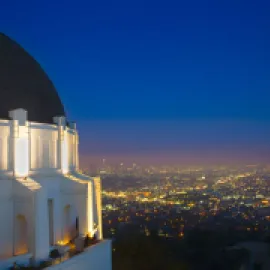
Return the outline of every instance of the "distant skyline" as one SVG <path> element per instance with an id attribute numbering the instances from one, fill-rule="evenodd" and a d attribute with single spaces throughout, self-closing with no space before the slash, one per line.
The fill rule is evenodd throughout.
<path id="1" fill-rule="evenodd" d="M 81 164 L 102 162 L 103 157 L 114 162 L 139 162 L 147 164 L 218 164 L 270 162 L 270 34 L 270 1 L 265 1 L 135 1 L 65 1 L 15 1 L 5 1 L 0 10 L 0 31 L 14 39 L 39 61 L 54 83 L 64 104 L 69 119 L 77 122 L 81 140 Z"/>
<path id="2" fill-rule="evenodd" d="M 93 121 L 88 123 L 86 132 L 81 133 L 81 140 L 85 146 L 81 150 L 82 164 L 86 165 L 88 163 L 101 165 L 104 157 L 107 164 L 111 164 L 123 162 L 130 164 L 134 162 L 139 164 L 154 165 L 208 165 L 231 164 L 267 163 L 270 157 L 270 146 L 269 142 L 270 134 L 270 123 L 261 121 L 236 121 L 200 120 L 173 121 L 164 120 L 160 121 Z"/>

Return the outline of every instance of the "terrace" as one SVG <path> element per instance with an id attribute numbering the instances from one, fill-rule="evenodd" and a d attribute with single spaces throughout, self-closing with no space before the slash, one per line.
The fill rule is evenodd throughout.
<path id="1" fill-rule="evenodd" d="M 18 256 L 13 257 L 5 260 L 0 260 L 0 269 L 29 269 L 33 270 L 48 269 L 73 269 L 88 269 L 90 264 L 92 269 L 102 269 L 102 267 L 106 267 L 103 269 L 110 269 L 111 259 L 111 240 L 95 240 L 91 239 L 86 243 L 85 239 L 80 239 L 83 241 L 77 241 L 77 243 L 68 244 L 64 245 L 61 243 L 55 246 L 51 247 L 50 256 L 47 260 L 41 261 L 34 263 L 32 260 L 32 254 L 26 254 Z M 78 268 L 78 264 L 80 267 Z"/>

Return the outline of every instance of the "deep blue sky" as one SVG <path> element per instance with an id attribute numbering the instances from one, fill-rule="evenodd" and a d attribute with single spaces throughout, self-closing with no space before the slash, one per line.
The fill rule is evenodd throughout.
<path id="1" fill-rule="evenodd" d="M 2 1 L 0 12 L 0 30 L 17 41 L 39 61 L 54 83 L 65 105 L 69 118 L 78 122 L 81 136 L 81 152 L 85 161 L 105 158 L 156 163 L 158 157 L 159 163 L 180 163 L 249 162 L 270 161 L 270 68 L 270 1 L 221 1 L 180 1 L 51 1 L 23 1 Z"/>

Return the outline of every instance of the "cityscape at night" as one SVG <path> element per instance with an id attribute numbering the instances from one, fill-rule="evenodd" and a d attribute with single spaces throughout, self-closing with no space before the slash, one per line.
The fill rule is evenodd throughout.
<path id="1" fill-rule="evenodd" d="M 193 168 L 159 167 L 141 168 L 135 164 L 130 168 L 104 168 L 101 172 L 103 183 L 103 216 L 105 229 L 104 233 L 112 237 L 121 223 L 135 223 L 143 225 L 146 235 L 151 226 L 156 226 L 161 235 L 168 237 L 183 237 L 184 231 L 196 227 L 222 229 L 233 228 L 240 231 L 257 231 L 263 234 L 267 233 L 270 219 L 270 199 L 269 194 L 270 166 L 249 165 L 240 167 Z"/>
<path id="2" fill-rule="evenodd" d="M 227 166 L 205 167 L 143 167 L 133 163 L 131 167 L 125 167 L 124 164 L 114 167 L 105 164 L 103 159 L 103 167 L 99 168 L 103 184 L 103 231 L 105 236 L 115 240 L 116 244 L 113 252 L 117 253 L 117 238 L 124 232 L 126 227 L 131 226 L 144 236 L 149 237 L 153 231 L 167 243 L 183 246 L 181 252 L 176 257 L 188 265 L 196 265 L 193 260 L 199 255 L 195 252 L 201 253 L 199 245 L 203 244 L 203 248 L 208 250 L 198 262 L 197 269 L 203 269 L 215 263 L 218 257 L 219 263 L 214 266 L 223 265 L 224 269 L 237 269 L 243 259 L 240 252 L 238 259 L 227 257 L 227 266 L 222 255 L 225 251 L 229 252 L 232 247 L 237 248 L 243 247 L 251 248 L 254 242 L 261 243 L 269 239 L 270 213 L 270 167 L 265 165 Z M 200 243 L 203 234 L 211 234 L 204 239 Z M 192 247 L 191 238 L 195 235 L 196 239 Z M 186 267 L 182 269 L 194 269 Z M 196 255 L 189 253 L 193 251 Z"/>
<path id="3" fill-rule="evenodd" d="M 50 0 L 8 1 L 0 0 L 0 247 L 0 269 L 99 270 L 270 270 L 270 34 L 270 0 L 265 0 L 193 0 L 83 1 L 54 1 Z"/>

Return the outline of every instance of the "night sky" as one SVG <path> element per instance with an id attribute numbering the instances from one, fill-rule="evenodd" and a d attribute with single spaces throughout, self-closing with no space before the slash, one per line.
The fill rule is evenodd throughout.
<path id="1" fill-rule="evenodd" d="M 270 1 L 250 0 L 214 1 L 146 1 L 51 1 L 18 1 L 1 1 L 0 18 L 0 30 L 18 42 L 39 61 L 54 83 L 63 101 L 69 119 L 77 122 L 81 138 L 80 145 L 83 165 L 98 162 L 104 157 L 109 162 L 135 162 L 139 164 L 206 164 L 270 162 Z"/>

